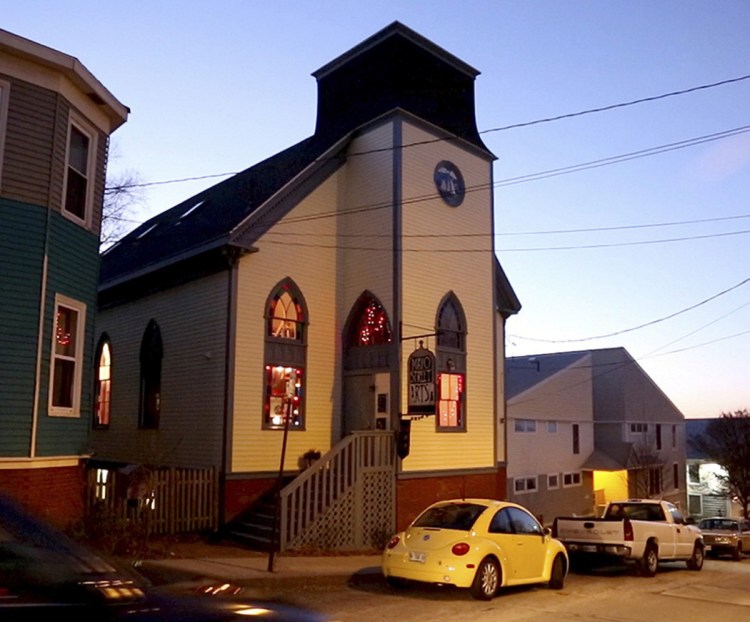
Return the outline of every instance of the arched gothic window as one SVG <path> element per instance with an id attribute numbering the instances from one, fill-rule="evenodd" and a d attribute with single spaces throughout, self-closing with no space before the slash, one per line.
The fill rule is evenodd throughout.
<path id="1" fill-rule="evenodd" d="M 103 428 L 108 427 L 110 422 L 112 367 L 112 355 L 110 339 L 106 333 L 101 336 L 96 350 L 95 387 L 95 400 L 94 427 L 99 428 Z"/>
<path id="2" fill-rule="evenodd" d="M 263 427 L 269 429 L 284 429 L 287 425 L 290 430 L 304 429 L 304 391 L 306 384 L 306 347 L 308 316 L 305 303 L 300 291 L 292 280 L 287 278 L 280 282 L 272 291 L 267 300 L 266 309 L 264 400 Z"/>
<path id="3" fill-rule="evenodd" d="M 465 396 L 466 390 L 466 324 L 464 312 L 455 294 L 450 293 L 444 297 L 438 310 L 436 322 L 437 342 L 436 358 L 438 387 L 438 398 L 436 423 L 438 431 L 464 431 L 466 427 Z"/>
<path id="4" fill-rule="evenodd" d="M 140 393 L 139 416 L 139 428 L 155 429 L 159 427 L 161 407 L 161 381 L 163 350 L 162 339 L 158 323 L 153 319 L 148 323 L 142 339 L 140 351 Z"/>
<path id="5" fill-rule="evenodd" d="M 347 339 L 347 347 L 362 347 L 386 344 L 392 342 L 392 333 L 387 313 L 378 299 L 370 293 L 365 293 L 357 303 Z"/>

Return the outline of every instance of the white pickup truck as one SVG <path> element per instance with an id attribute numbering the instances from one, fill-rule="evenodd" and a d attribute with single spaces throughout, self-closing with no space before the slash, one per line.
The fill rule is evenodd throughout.
<path id="1" fill-rule="evenodd" d="M 581 567 L 604 563 L 613 560 L 635 564 L 641 575 L 650 577 L 655 575 L 659 561 L 685 561 L 690 570 L 701 570 L 704 559 L 704 545 L 700 529 L 687 523 L 677 507 L 668 501 L 633 499 L 609 503 L 601 518 L 557 517 L 553 525 L 553 536 L 564 543 L 571 559 L 571 564 Z"/>

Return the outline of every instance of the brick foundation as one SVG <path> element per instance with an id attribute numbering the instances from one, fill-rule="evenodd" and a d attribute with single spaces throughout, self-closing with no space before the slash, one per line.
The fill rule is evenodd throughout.
<path id="1" fill-rule="evenodd" d="M 0 492 L 9 496 L 35 515 L 61 530 L 83 519 L 84 513 L 84 502 L 85 480 L 83 465 L 79 465 L 69 467 L 60 467 L 0 470 Z"/>
<path id="2" fill-rule="evenodd" d="M 398 531 L 405 529 L 412 520 L 425 508 L 436 501 L 454 498 L 490 498 L 502 500 L 506 498 L 506 468 L 500 468 L 497 472 L 449 476 L 445 475 L 430 477 L 399 479 L 397 483 L 397 508 L 396 525 Z"/>
<path id="3" fill-rule="evenodd" d="M 225 516 L 225 521 L 230 521 L 253 502 L 259 498 L 273 487 L 278 479 L 275 478 L 260 478 L 256 479 L 245 479 L 227 480 L 225 486 L 225 498 L 224 502 Z"/>

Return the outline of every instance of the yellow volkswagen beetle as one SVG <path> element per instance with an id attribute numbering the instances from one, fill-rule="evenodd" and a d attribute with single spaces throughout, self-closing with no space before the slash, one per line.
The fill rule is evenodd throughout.
<path id="1" fill-rule="evenodd" d="M 501 587 L 540 583 L 547 583 L 551 589 L 562 589 L 569 566 L 568 556 L 562 543 L 554 538 L 527 509 L 515 503 L 486 499 L 455 499 L 435 503 L 422 512 L 406 530 L 393 536 L 388 543 L 382 555 L 382 571 L 388 583 L 395 587 L 406 587 L 411 581 L 470 588 L 473 598 L 488 600 L 496 596 Z"/>

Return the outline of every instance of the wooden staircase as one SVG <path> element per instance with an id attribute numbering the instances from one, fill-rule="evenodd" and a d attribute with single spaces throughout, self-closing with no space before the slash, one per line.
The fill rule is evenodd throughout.
<path id="1" fill-rule="evenodd" d="M 366 549 L 380 546 L 384 534 L 391 534 L 395 521 L 395 473 L 396 461 L 394 435 L 389 431 L 354 432 L 343 439 L 317 461 L 296 477 L 287 479 L 280 490 L 272 489 L 224 527 L 225 535 L 253 550 L 282 552 L 290 548 L 341 549 Z M 278 530 L 274 534 L 274 523 L 278 516 Z"/>

